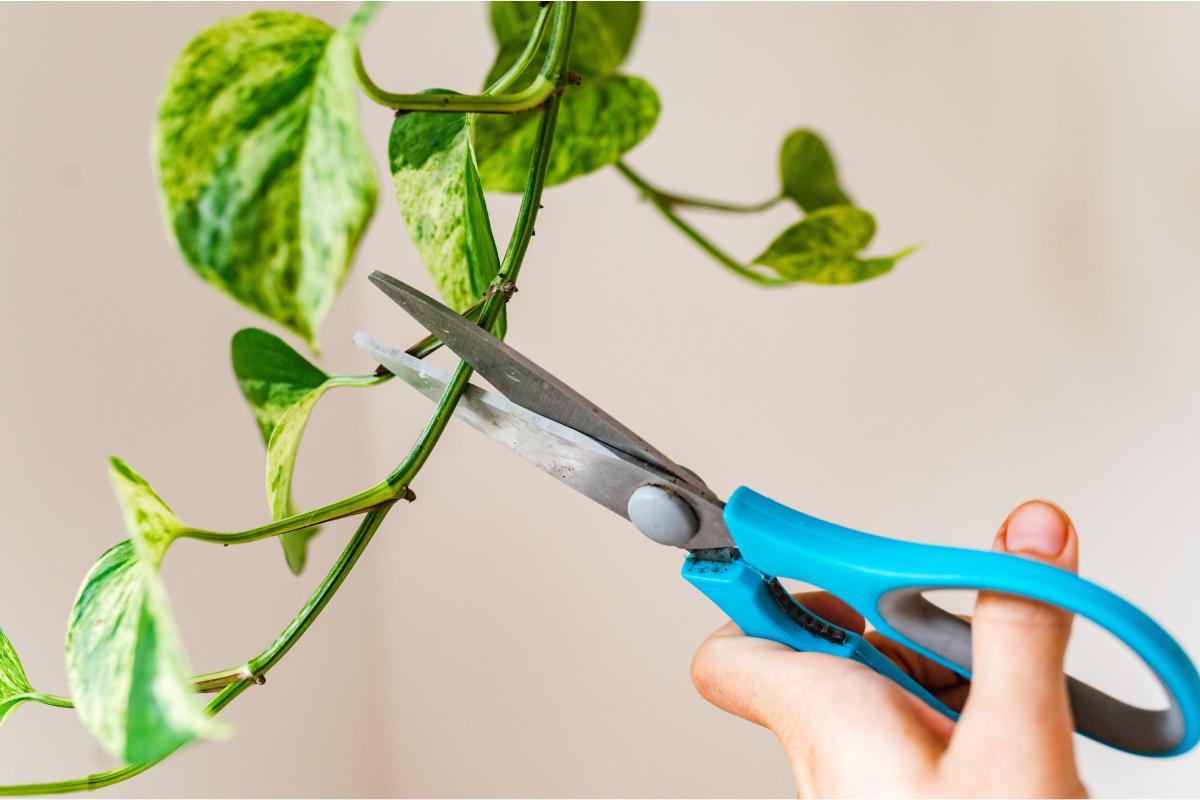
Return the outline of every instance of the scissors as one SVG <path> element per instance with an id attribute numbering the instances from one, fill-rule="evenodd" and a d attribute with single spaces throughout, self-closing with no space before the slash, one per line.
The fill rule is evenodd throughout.
<path id="1" fill-rule="evenodd" d="M 376 270 L 369 279 L 498 390 L 499 394 L 468 384 L 454 415 L 566 484 L 623 517 L 651 541 L 688 551 L 681 573 L 750 636 L 770 639 L 795 649 L 835 655 L 857 661 L 888 678 L 953 720 L 957 715 L 859 635 L 822 619 L 795 600 L 776 579 L 781 576 L 818 585 L 850 604 L 881 633 L 970 679 L 971 673 L 971 625 L 928 601 L 922 592 L 939 589 L 978 589 L 1028 597 L 1089 618 L 1130 647 L 1151 669 L 1169 697 L 1168 708 L 1146 709 L 1128 704 L 1074 678 L 1066 678 L 1077 731 L 1112 747 L 1146 756 L 1179 755 L 1191 749 L 1200 738 L 1200 675 L 1180 645 L 1154 620 L 1121 597 L 1068 571 L 1008 554 L 912 543 L 863 533 L 809 516 L 741 486 L 723 503 L 696 474 L 680 466 L 553 375 L 466 318 L 398 280 Z M 398 377 L 436 402 L 450 380 L 447 373 L 359 332 L 355 343 Z"/>

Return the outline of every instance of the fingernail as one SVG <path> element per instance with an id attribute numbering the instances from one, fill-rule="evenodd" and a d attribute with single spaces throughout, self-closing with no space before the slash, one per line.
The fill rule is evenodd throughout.
<path id="1" fill-rule="evenodd" d="M 1032 501 L 1017 508 L 1009 517 L 1004 535 L 1004 545 L 1006 550 L 1012 552 L 1027 552 L 1050 556 L 1060 555 L 1066 544 L 1068 536 L 1068 523 L 1064 513 L 1051 504 L 1039 501 Z"/>

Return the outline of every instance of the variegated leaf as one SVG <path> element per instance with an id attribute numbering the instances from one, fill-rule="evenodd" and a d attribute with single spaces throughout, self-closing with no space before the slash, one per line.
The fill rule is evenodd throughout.
<path id="1" fill-rule="evenodd" d="M 570 69 L 585 78 L 611 74 L 623 63 L 629 53 L 639 25 L 641 9 L 641 2 L 579 2 L 570 54 Z M 539 12 L 538 4 L 519 1 L 490 2 L 489 7 L 491 24 L 499 50 L 485 83 L 490 84 L 506 71 L 525 48 Z M 549 47 L 549 37 L 545 36 L 529 70 L 535 72 L 539 68 Z"/>
<path id="2" fill-rule="evenodd" d="M 89 572 L 74 603 L 67 632 L 66 661 L 68 679 L 75 705 L 82 721 L 111 754 L 129 764 L 161 758 L 196 737 L 213 735 L 221 729 L 203 713 L 192 687 L 190 668 L 156 569 L 145 554 L 145 550 L 127 539 L 104 553 Z"/>
<path id="3" fill-rule="evenodd" d="M 266 492 L 272 519 L 283 519 L 296 513 L 292 497 L 292 480 L 300 440 L 316 402 L 328 389 L 337 386 L 363 386 L 379 382 L 375 376 L 330 376 L 312 364 L 279 338 L 263 330 L 248 328 L 235 333 L 231 345 L 232 365 L 239 387 L 252 411 L 267 449 Z M 308 540 L 319 531 L 319 526 L 282 534 L 279 538 L 289 567 L 296 574 L 300 574 L 305 566 Z"/>
<path id="4" fill-rule="evenodd" d="M 547 185 L 559 184 L 610 165 L 642 141 L 654 127 L 661 107 L 654 89 L 642 79 L 614 73 L 630 52 L 640 17 L 640 3 L 618 2 L 581 2 L 578 7 L 568 69 L 581 77 L 581 85 L 568 87 L 562 99 L 546 181 Z M 477 116 L 475 145 L 483 187 L 491 191 L 522 192 L 537 131 L 538 114 Z M 500 2 L 491 4 L 491 19 L 499 50 L 484 84 L 492 83 L 511 66 L 527 42 L 538 10 L 532 3 Z M 550 39 L 547 35 L 530 65 L 516 81 L 515 87 L 530 81 L 540 67 Z"/>
<path id="5" fill-rule="evenodd" d="M 16 651 L 2 629 L 0 629 L 0 725 L 16 706 L 28 701 L 47 702 L 47 697 L 33 688 L 28 679 Z"/>
<path id="6" fill-rule="evenodd" d="M 464 311 L 481 297 L 499 270 L 500 264 L 473 151 L 470 116 L 463 114 L 412 113 L 396 117 L 389 142 L 389 157 L 396 193 L 411 237 L 447 304 L 458 311 Z M 502 316 L 494 330 L 498 336 L 503 336 L 504 324 Z"/>
<path id="7" fill-rule="evenodd" d="M 229 18 L 198 35 L 182 52 L 173 67 L 159 105 L 154 141 L 155 156 L 168 226 L 188 263 L 203 277 L 245 305 L 273 319 L 315 344 L 317 328 L 346 276 L 355 248 L 373 212 L 377 187 L 371 160 L 358 126 L 352 51 L 367 14 L 359 14 L 340 33 L 316 19 L 288 12 L 262 11 Z"/>
<path id="8" fill-rule="evenodd" d="M 654 127 L 660 112 L 659 99 L 653 88 L 641 78 L 617 74 L 583 81 L 581 86 L 569 88 L 561 103 L 546 179 L 546 185 L 556 185 L 613 164 L 643 140 Z M 523 192 L 538 128 L 538 114 L 498 115 L 478 115 L 476 123 L 476 145 L 484 188 L 494 191 Z"/>
<path id="9" fill-rule="evenodd" d="M 781 233 L 753 263 L 774 269 L 783 279 L 820 284 L 846 284 L 864 281 L 890 271 L 898 260 L 913 252 L 911 248 L 889 256 L 862 259 L 857 254 L 869 244 L 875 233 L 875 220 L 867 211 L 846 205 L 837 205 L 823 208 L 810 214 Z"/>
<path id="10" fill-rule="evenodd" d="M 122 511 L 126 531 L 143 557 L 155 568 L 160 564 L 164 554 L 183 526 L 181 522 L 141 476 L 120 459 L 110 458 L 110 477 Z"/>

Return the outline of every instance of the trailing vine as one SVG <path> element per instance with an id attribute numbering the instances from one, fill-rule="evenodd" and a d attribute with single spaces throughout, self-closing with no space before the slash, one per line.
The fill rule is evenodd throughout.
<path id="1" fill-rule="evenodd" d="M 730 271 L 759 285 L 850 284 L 884 274 L 904 255 L 862 257 L 875 232 L 874 219 L 841 188 L 831 153 L 818 134 L 801 128 L 786 136 L 779 155 L 780 185 L 761 203 L 739 204 L 672 193 L 654 186 L 624 159 L 655 126 L 661 104 L 647 81 L 618 71 L 631 50 L 641 15 L 640 3 L 546 3 L 493 2 L 490 13 L 499 51 L 479 93 L 385 91 L 369 76 L 358 42 L 377 9 L 365 4 L 338 30 L 306 15 L 267 10 L 228 18 L 199 34 L 184 48 L 169 73 L 154 126 L 154 156 L 168 229 L 184 260 L 199 277 L 317 350 L 319 326 L 343 283 L 376 206 L 377 179 L 357 118 L 356 91 L 397 112 L 387 147 L 394 188 L 412 239 L 445 301 L 481 326 L 502 337 L 545 189 L 611 166 L 688 239 Z M 409 487 L 437 444 L 472 373 L 460 362 L 436 409 L 402 461 L 375 485 L 315 509 L 296 510 L 290 490 L 298 447 L 314 405 L 327 391 L 378 386 L 392 377 L 382 368 L 369 375 L 329 375 L 271 332 L 247 327 L 232 338 L 233 371 L 266 445 L 269 522 L 239 531 L 213 531 L 184 524 L 138 473 L 117 458 L 110 461 L 110 474 L 130 537 L 107 550 L 85 576 L 69 622 L 65 650 L 70 698 L 34 690 L 11 643 L 0 631 L 0 722 L 26 701 L 76 710 L 82 722 L 123 766 L 75 779 L 0 787 L 0 795 L 50 794 L 96 789 L 139 775 L 193 740 L 220 732 L 219 712 L 279 664 L 333 599 L 398 501 L 415 499 Z M 298 613 L 261 652 L 230 668 L 194 675 L 159 574 L 161 561 L 179 537 L 232 546 L 278 537 L 292 573 L 304 571 L 308 541 L 325 522 L 362 515 L 358 528 Z M 724 252 L 681 215 L 689 209 L 752 215 L 790 201 L 804 214 L 748 263 Z M 496 246 L 485 198 L 488 191 L 521 193 L 520 208 L 502 258 Z M 429 336 L 408 351 L 422 358 L 439 347 Z M 201 706 L 197 693 L 217 695 Z"/>

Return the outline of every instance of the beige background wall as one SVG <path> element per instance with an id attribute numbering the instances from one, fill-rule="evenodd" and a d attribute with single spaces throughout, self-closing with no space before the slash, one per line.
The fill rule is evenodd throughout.
<path id="1" fill-rule="evenodd" d="M 725 492 L 744 482 L 828 519 L 916 540 L 984 546 L 1010 507 L 1029 496 L 1050 496 L 1071 511 L 1084 538 L 1085 572 L 1148 608 L 1195 653 L 1200 653 L 1196 592 L 1200 410 L 1198 289 L 1200 7 L 1193 5 L 669 5 L 649 6 L 629 71 L 649 77 L 664 99 L 660 126 L 630 160 L 663 186 L 753 201 L 773 191 L 776 145 L 790 127 L 812 124 L 830 136 L 853 194 L 880 218 L 879 249 L 927 244 L 893 274 L 859 288 L 762 291 L 728 276 L 670 229 L 611 171 L 549 192 L 512 316 L 512 340 Z M 690 653 L 721 615 L 676 577 L 680 559 L 466 429 L 453 427 L 415 487 L 421 500 L 393 513 L 356 574 L 289 659 L 227 711 L 237 738 L 194 747 L 110 795 L 788 795 L 791 780 L 770 736 L 704 706 L 687 681 Z M 238 327 L 262 322 L 194 279 L 163 236 L 146 145 L 164 71 L 191 34 L 238 9 L 233 5 L 0 5 L 0 507 L 0 618 L 39 687 L 64 691 L 60 640 L 78 582 L 98 553 L 123 535 L 102 459 L 121 454 L 193 525 L 234 529 L 263 521 L 261 444 L 229 374 L 226 342 Z M 317 540 L 311 575 L 292 579 L 274 542 L 228 549 L 183 542 L 166 562 L 166 578 L 197 669 L 220 669 L 258 651 L 291 616 L 347 535 L 344 525 Z M 320 406 L 301 454 L 297 494 L 311 505 L 369 484 L 399 459 L 429 408 L 396 384 L 371 392 L 337 392 Z M 365 38 L 368 65 L 389 88 L 475 87 L 492 56 L 484 9 L 474 4 L 389 6 Z M 323 328 L 328 369 L 366 369 L 349 340 L 357 327 L 402 344 L 419 331 L 364 281 L 374 267 L 429 285 L 386 188 L 350 284 Z M 68 712 L 27 706 L 0 728 L 0 782 L 61 779 L 110 765 Z M 1086 779 L 1098 795 L 1194 795 L 1200 791 L 1200 755 L 1156 763 L 1079 742 Z M 1071 659 L 1082 676 L 1152 702 L 1152 686 L 1113 646 L 1084 630 Z M 762 219 L 694 218 L 735 252 L 750 256 L 793 216 L 781 208 Z M 363 105 L 382 176 L 389 113 Z M 314 3 L 305 11 L 336 23 L 350 7 Z M 501 239 L 514 213 L 508 198 L 493 210 Z"/>

